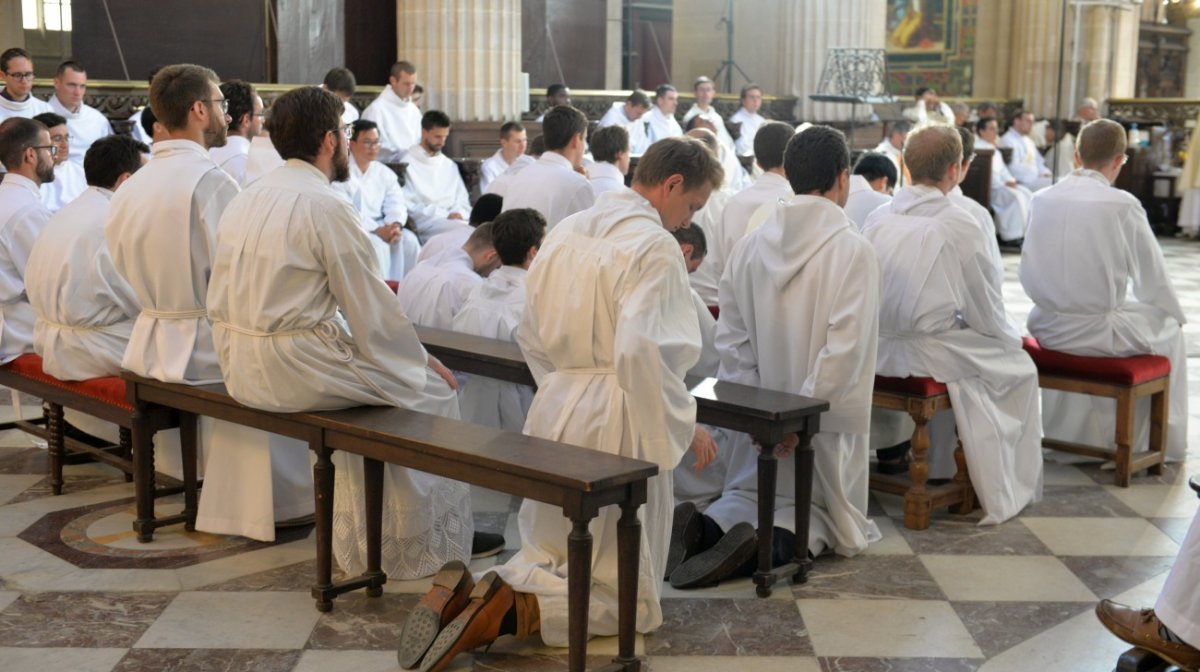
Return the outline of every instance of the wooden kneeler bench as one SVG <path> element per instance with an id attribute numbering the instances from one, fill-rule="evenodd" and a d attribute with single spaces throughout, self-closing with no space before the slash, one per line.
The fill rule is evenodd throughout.
<path id="1" fill-rule="evenodd" d="M 904 496 L 904 524 L 907 529 L 922 530 L 929 528 L 932 510 L 948 506 L 962 514 L 970 513 L 974 507 L 975 499 L 960 439 L 955 450 L 956 474 L 950 483 L 934 486 L 927 485 L 928 471 L 927 453 L 930 447 L 928 423 L 936 413 L 952 408 L 947 387 L 931 378 L 919 377 L 897 378 L 876 375 L 872 405 L 877 408 L 907 412 L 916 425 L 911 440 L 911 460 L 909 466 L 909 477 L 886 475 L 873 471 L 870 476 L 870 489 Z"/>
<path id="2" fill-rule="evenodd" d="M 1116 401 L 1115 450 L 1046 438 L 1042 446 L 1070 453 L 1115 461 L 1114 480 L 1117 486 L 1128 487 L 1133 473 L 1146 469 L 1153 475 L 1162 475 L 1167 441 L 1170 362 L 1165 356 L 1141 355 L 1129 357 L 1092 357 L 1073 355 L 1042 348 L 1034 338 L 1026 337 L 1023 346 L 1038 368 L 1040 388 L 1112 398 Z M 1149 451 L 1134 458 L 1133 445 L 1136 407 L 1139 398 L 1151 396 Z"/>
<path id="3" fill-rule="evenodd" d="M 318 578 L 311 591 L 320 611 L 330 611 L 334 596 L 363 587 L 371 597 L 379 597 L 387 578 L 381 568 L 384 464 L 394 464 L 528 498 L 561 507 L 572 524 L 568 539 L 569 670 L 579 672 L 585 669 L 592 549 L 589 524 L 604 506 L 617 505 L 621 511 L 618 528 L 619 653 L 612 664 L 599 668 L 607 672 L 640 670 L 641 663 L 634 653 L 641 527 L 637 513 L 647 496 L 647 481 L 659 471 L 652 463 L 394 407 L 363 407 L 340 411 L 303 413 L 278 413 L 248 408 L 229 396 L 222 385 L 188 386 L 147 379 L 123 371 L 131 403 L 138 408 L 166 407 L 182 411 L 192 422 L 201 415 L 306 441 L 317 457 L 314 472 Z M 331 457 L 335 449 L 362 456 L 367 527 L 367 569 L 363 575 L 336 584 L 332 583 L 332 551 L 334 468 Z M 133 445 L 135 457 L 151 448 L 135 431 Z M 139 515 L 153 516 L 153 509 L 138 502 Z M 138 478 L 154 476 L 139 471 Z"/>
<path id="4" fill-rule="evenodd" d="M 21 420 L 0 424 L 0 429 L 18 428 L 48 442 L 49 472 L 53 494 L 61 495 L 63 486 L 63 465 L 72 454 L 86 456 L 124 471 L 128 482 L 135 472 L 131 434 L 135 425 L 152 434 L 158 430 L 178 426 L 178 416 L 164 409 L 139 415 L 127 400 L 124 381 L 115 376 L 81 381 L 62 381 L 44 372 L 42 358 L 36 354 L 25 354 L 0 368 L 0 385 L 42 399 L 43 417 L 40 422 Z M 64 409 L 70 409 L 119 425 L 120 442 L 118 446 L 98 447 L 65 436 Z M 162 519 L 163 525 L 194 520 L 196 496 L 193 491 L 186 496 L 185 512 L 180 515 Z M 149 493 L 150 499 L 185 491 L 183 485 L 173 481 L 173 485 Z"/>

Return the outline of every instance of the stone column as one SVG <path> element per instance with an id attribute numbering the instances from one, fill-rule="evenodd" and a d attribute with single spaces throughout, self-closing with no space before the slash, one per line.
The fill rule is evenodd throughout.
<path id="1" fill-rule="evenodd" d="M 418 68 L 418 78 L 427 91 L 425 109 L 440 109 L 457 121 L 498 121 L 518 118 L 528 104 L 527 85 L 521 71 L 521 4 L 519 0 L 398 0 L 398 58 L 410 61 Z"/>
<path id="2" fill-rule="evenodd" d="M 1012 47 L 1008 97 L 1024 98 L 1025 106 L 1039 116 L 1054 115 L 1057 97 L 1062 0 L 1015 0 L 1012 24 Z M 1067 95 L 1069 73 L 1064 71 L 1063 96 Z M 1068 43 L 1064 60 L 1069 62 L 1070 52 Z M 1065 115 L 1070 105 L 1064 99 L 1063 110 Z M 1070 38 L 1070 25 L 1068 25 L 1068 41 Z"/>
<path id="3" fill-rule="evenodd" d="M 17 0 L 0 0 L 0 44 L 6 45 L 5 49 L 12 47 L 24 47 L 25 43 L 22 16 L 22 3 Z"/>
<path id="4" fill-rule="evenodd" d="M 851 105 L 812 102 L 807 96 L 817 90 L 825 63 L 827 49 L 831 47 L 857 47 L 884 48 L 886 4 L 884 0 L 840 0 L 833 2 L 822 0 L 795 0 L 784 4 L 782 19 L 779 23 L 780 39 L 779 60 L 782 78 L 788 87 L 786 93 L 799 97 L 796 114 L 800 120 L 847 120 L 850 115 Z M 869 114 L 869 110 L 859 106 L 860 115 Z"/>

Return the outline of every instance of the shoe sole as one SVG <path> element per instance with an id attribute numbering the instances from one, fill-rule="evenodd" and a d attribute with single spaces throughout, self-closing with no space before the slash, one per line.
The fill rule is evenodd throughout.
<path id="1" fill-rule="evenodd" d="M 747 523 L 740 523 L 732 528 L 712 548 L 689 559 L 680 565 L 670 576 L 670 585 L 677 589 L 693 588 L 713 584 L 731 575 L 735 570 L 752 557 L 756 551 L 756 532 L 753 526 Z"/>
<path id="2" fill-rule="evenodd" d="M 420 672 L 439 672 L 449 665 L 453 657 L 446 655 L 452 650 L 462 634 L 473 621 L 479 612 L 478 608 L 469 607 L 439 632 L 421 663 Z M 481 605 L 489 601 L 502 586 L 502 582 L 497 574 L 489 573 L 477 584 L 470 597 L 473 605 Z"/>
<path id="3" fill-rule="evenodd" d="M 674 571 L 689 557 L 688 551 L 696 548 L 703 534 L 703 527 L 701 515 L 693 503 L 686 502 L 677 506 L 674 513 L 671 536 L 665 570 L 664 580 L 668 580 Z"/>
<path id="4" fill-rule="evenodd" d="M 497 555 L 504 551 L 506 545 L 503 536 L 492 533 L 479 533 L 497 537 L 497 543 L 491 547 L 475 552 L 473 548 L 471 556 L 472 560 L 490 557 Z"/>
<path id="5" fill-rule="evenodd" d="M 398 661 L 402 669 L 412 669 L 416 667 L 435 640 L 441 630 L 442 614 L 435 611 L 427 605 L 419 604 L 406 620 L 401 635 L 398 656 Z M 443 567 L 433 579 L 433 585 L 447 589 L 456 594 L 471 577 L 466 567 L 462 562 L 452 562 Z"/>

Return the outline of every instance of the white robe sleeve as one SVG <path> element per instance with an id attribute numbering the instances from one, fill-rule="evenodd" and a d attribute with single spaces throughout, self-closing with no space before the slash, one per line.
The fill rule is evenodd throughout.
<path id="1" fill-rule="evenodd" d="M 382 208 L 385 223 L 397 223 L 403 226 L 408 220 L 408 209 L 404 193 L 399 183 L 398 177 L 388 168 L 386 184 Z"/>
<path id="2" fill-rule="evenodd" d="M 718 371 L 720 359 L 715 346 L 716 321 L 701 297 L 693 288 L 690 292 L 697 317 L 701 335 L 701 353 L 699 361 L 688 371 L 689 375 L 705 377 L 715 377 Z"/>
<path id="3" fill-rule="evenodd" d="M 437 205 L 423 201 L 415 190 L 410 179 L 403 188 L 404 195 L 406 202 L 408 214 L 412 216 L 416 221 L 421 222 L 433 219 L 441 216 Z"/>
<path id="4" fill-rule="evenodd" d="M 29 208 L 24 212 L 19 214 L 11 220 L 0 243 L 4 249 L 5 255 L 12 264 L 15 277 L 10 278 L 7 273 L 0 272 L 0 301 L 7 304 L 21 300 L 25 289 L 23 280 L 30 255 L 36 238 L 49 220 L 49 213 L 38 208 Z"/>
<path id="5" fill-rule="evenodd" d="M 520 324 L 514 333 L 514 339 L 520 347 L 532 375 L 536 384 L 540 386 L 544 377 L 555 371 L 555 367 L 547 353 L 534 322 L 534 311 L 526 309 L 523 313 Z"/>
<path id="6" fill-rule="evenodd" d="M 136 319 L 141 311 L 141 306 L 131 286 L 117 270 L 107 249 L 107 242 L 103 243 L 97 251 L 95 259 L 96 271 L 96 276 L 105 282 L 107 289 L 106 293 L 129 319 Z"/>
<path id="7" fill-rule="evenodd" d="M 1020 333 L 1007 319 L 1000 282 L 995 273 L 992 259 L 984 244 L 974 245 L 962 264 L 963 281 L 962 292 L 962 318 L 971 329 L 984 335 L 997 339 L 1020 349 L 1022 343 Z M 959 241 L 960 246 L 967 241 Z M 982 233 L 976 232 L 982 239 Z"/>
<path id="8" fill-rule="evenodd" d="M 1159 308 L 1175 319 L 1181 325 L 1187 322 L 1186 318 L 1170 279 L 1166 272 L 1165 261 L 1160 247 L 1142 209 L 1132 209 L 1132 218 L 1136 220 L 1131 228 L 1133 233 L 1131 243 L 1130 276 L 1133 294 L 1139 301 Z"/>
<path id="9" fill-rule="evenodd" d="M 462 215 L 464 220 L 469 218 L 471 209 L 470 198 L 463 181 L 461 175 L 456 172 L 454 181 L 455 195 L 454 204 L 450 209 L 450 213 L 458 212 Z M 455 163 L 455 168 L 457 172 L 457 163 Z"/>
<path id="10" fill-rule="evenodd" d="M 750 340 L 750 334 L 735 295 L 731 268 L 727 267 L 720 281 L 719 290 L 719 299 L 720 313 L 714 340 L 719 359 L 719 378 L 745 385 L 758 386 L 761 381 L 758 366 L 758 359 Z M 731 261 L 736 260 L 739 248 L 735 248 Z"/>

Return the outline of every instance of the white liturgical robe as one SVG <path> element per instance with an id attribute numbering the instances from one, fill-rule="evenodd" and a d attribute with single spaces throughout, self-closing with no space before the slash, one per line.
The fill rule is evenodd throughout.
<path id="1" fill-rule="evenodd" d="M 40 189 L 43 204 L 53 213 L 57 212 L 84 192 L 88 187 L 84 171 L 80 164 L 68 160 L 54 166 L 55 179 L 51 182 L 41 184 Z"/>
<path id="2" fill-rule="evenodd" d="M 526 279 L 527 271 L 519 266 L 506 265 L 492 272 L 485 281 L 474 288 L 453 320 L 453 331 L 484 337 L 513 342 L 524 311 Z M 458 391 L 462 419 L 474 423 L 520 433 L 523 429 L 534 392 L 531 387 L 496 380 L 481 376 L 469 376 Z"/>
<path id="3" fill-rule="evenodd" d="M 348 100 L 343 101 L 343 109 L 342 120 L 343 124 L 349 125 L 360 119 L 360 112 L 354 104 Z"/>
<path id="4" fill-rule="evenodd" d="M 328 178 L 307 162 L 292 160 L 233 200 L 222 218 L 208 299 L 220 361 L 230 395 L 252 407 L 285 412 L 338 409 L 362 405 L 388 405 L 457 418 L 457 405 L 451 388 L 427 366 L 428 357 L 391 291 L 380 279 L 371 249 L 354 211 L 330 187 Z M 388 464 L 384 484 L 383 571 L 393 578 L 414 579 L 435 573 L 448 560 L 468 561 L 473 530 L 468 485 Z M 367 516 L 363 501 L 362 458 L 335 452 L 334 552 L 340 566 L 351 576 L 365 571 Z M 307 449 L 298 447 L 307 467 Z"/>
<path id="5" fill-rule="evenodd" d="M 699 116 L 702 117 L 713 125 L 719 142 L 728 151 L 736 154 L 736 147 L 733 139 L 725 125 L 724 119 L 714 106 L 710 105 L 707 110 L 701 109 L 699 105 L 693 104 L 684 115 L 682 123 L 685 127 L 692 118 Z"/>
<path id="6" fill-rule="evenodd" d="M 108 118 L 96 109 L 81 102 L 76 111 L 71 111 L 57 99 L 57 95 L 52 95 L 48 102 L 52 111 L 66 119 L 70 135 L 69 148 L 69 160 L 82 168 L 86 152 L 96 140 L 113 134 L 113 130 Z"/>
<path id="7" fill-rule="evenodd" d="M 589 179 L 593 194 L 597 198 L 604 192 L 625 189 L 625 177 L 617 166 L 611 163 L 598 161 L 588 167 Z"/>
<path id="8" fill-rule="evenodd" d="M 716 345 L 721 355 L 720 379 L 827 400 L 832 408 L 821 416 L 821 431 L 812 438 L 815 457 L 809 551 L 816 555 L 827 549 L 851 557 L 882 537 L 876 525 L 867 516 L 870 449 L 868 439 L 878 333 L 880 270 L 873 250 L 837 204 L 823 197 L 802 195 L 780 204 L 768 221 L 736 245 L 721 286 L 721 308 Z M 740 434 L 731 443 L 729 473 L 722 496 L 704 512 L 726 531 L 736 523 L 758 521 L 757 450 L 748 435 Z M 775 526 L 796 530 L 794 455 L 780 459 Z"/>
<path id="9" fill-rule="evenodd" d="M 36 239 L 52 216 L 42 203 L 37 183 L 21 175 L 9 172 L 0 183 L 0 364 L 8 363 L 22 354 L 34 351 L 33 342 L 35 315 L 28 301 L 24 280 L 28 260 Z"/>
<path id="10" fill-rule="evenodd" d="M 640 156 L 644 154 L 650 143 L 647 129 L 648 123 L 646 116 L 648 111 L 636 120 L 629 119 L 625 113 L 625 104 L 622 100 L 613 103 L 609 110 L 605 113 L 599 122 L 597 128 L 618 125 L 626 129 L 629 135 L 631 156 Z"/>
<path id="11" fill-rule="evenodd" d="M 420 142 L 422 114 L 421 109 L 409 99 L 401 99 L 390 86 L 385 86 L 380 94 L 363 112 L 362 118 L 377 123 L 380 134 L 380 151 L 379 160 L 385 162 L 399 162 L 407 159 L 407 154 L 412 151 L 412 147 Z"/>
<path id="12" fill-rule="evenodd" d="M 446 221 L 451 213 L 459 213 L 464 223 L 469 216 L 471 208 L 469 196 L 456 163 L 442 153 L 430 154 L 420 144 L 409 147 L 406 155 L 407 167 L 404 194 L 409 213 L 414 219 L 419 237 L 423 241 L 460 222 Z"/>
<path id="13" fill-rule="evenodd" d="M 143 113 L 146 107 L 138 110 L 131 115 L 128 120 L 131 125 L 131 136 L 150 147 L 153 143 L 153 138 L 145 132 L 141 124 L 141 120 Z"/>
<path id="14" fill-rule="evenodd" d="M 689 285 L 707 305 L 717 305 L 719 283 L 725 267 L 719 263 L 711 263 L 711 242 L 708 242 L 710 253 L 695 271 L 689 275 Z M 692 218 L 692 225 L 699 226 L 704 233 L 707 241 L 711 241 L 711 231 L 719 230 L 722 217 L 731 195 L 726 191 L 714 190 L 703 208 L 695 213 Z"/>
<path id="15" fill-rule="evenodd" d="M 902 166 L 902 150 L 894 146 L 887 137 L 885 138 L 871 151 L 884 154 L 891 159 L 896 167 L 899 178 L 899 184 L 903 184 L 904 180 Z"/>
<path id="16" fill-rule="evenodd" d="M 23 101 L 17 102 L 0 95 L 0 122 L 15 117 L 31 118 L 39 114 L 53 111 L 49 104 L 31 94 Z M 4 166 L 0 166 L 1 172 Z M 0 87 L 0 91 L 5 90 Z"/>
<path id="17" fill-rule="evenodd" d="M 672 473 L 694 435 L 696 405 L 682 378 L 699 356 L 700 336 L 678 242 L 664 229 L 656 209 L 636 191 L 603 193 L 594 207 L 568 218 L 548 233 L 528 273 L 526 310 L 516 338 L 539 386 L 525 428 L 526 434 L 653 462 L 661 471 L 648 482 L 647 503 L 637 512 L 642 523 L 635 628 L 648 633 L 663 623 L 660 599 L 673 510 Z M 567 535 L 571 527 L 560 508 L 526 499 L 518 515 L 522 546 L 515 556 L 494 570 L 516 590 L 538 595 L 542 638 L 550 647 L 567 645 Z M 604 507 L 588 527 L 593 537 L 591 600 L 588 633 L 607 637 L 617 633 L 617 507 Z"/>
<path id="18" fill-rule="evenodd" d="M 1002 286 L 1005 271 L 999 248 L 995 230 L 995 225 L 991 215 L 984 206 L 964 194 L 960 186 L 956 186 L 946 195 L 952 203 L 968 213 L 989 240 L 989 253 L 992 258 L 994 270 L 997 274 L 997 282 Z"/>
<path id="19" fill-rule="evenodd" d="M 761 114 L 748 112 L 743 106 L 730 117 L 730 121 L 740 124 L 740 133 L 735 142 L 736 151 L 739 156 L 749 156 L 754 155 L 754 140 L 759 129 L 767 120 Z"/>
<path id="20" fill-rule="evenodd" d="M 358 200 L 355 204 L 359 212 L 362 225 L 376 254 L 383 277 L 388 280 L 399 280 L 416 265 L 421 248 L 416 233 L 407 228 L 401 228 L 399 239 L 389 244 L 373 232 L 378 228 L 386 224 L 396 223 L 403 227 L 409 218 L 403 189 L 395 172 L 378 161 L 370 162 L 365 172 L 360 169 L 358 163 L 352 159 L 350 163 L 351 182 L 358 190 Z"/>
<path id="21" fill-rule="evenodd" d="M 498 149 L 492 156 L 482 162 L 480 187 L 481 193 L 487 193 L 489 185 L 499 176 L 518 166 L 524 167 L 532 164 L 537 160 L 526 154 L 518 155 L 511 165 L 504 160 L 502 149 Z"/>
<path id="22" fill-rule="evenodd" d="M 140 307 L 131 287 L 114 267 L 104 236 L 105 222 L 113 193 L 107 189 L 92 187 L 53 216 L 35 243 L 26 268 L 26 284 L 30 302 L 37 317 L 34 330 L 35 349 L 43 358 L 43 368 L 46 373 L 62 380 L 79 380 L 118 375 L 125 350 Z"/>
<path id="23" fill-rule="evenodd" d="M 221 147 L 214 147 L 209 150 L 210 155 L 217 164 L 240 186 L 244 187 L 247 183 L 247 169 L 251 144 L 251 140 L 239 135 L 229 135 L 225 145 Z"/>
<path id="24" fill-rule="evenodd" d="M 695 470 L 695 456 L 691 451 L 685 453 L 680 463 L 673 472 L 674 497 L 676 502 L 690 501 L 703 509 L 721 495 L 727 472 L 726 461 L 727 443 L 730 433 L 723 429 L 704 425 L 705 429 L 711 434 L 718 447 L 717 455 L 711 463 L 702 470 Z M 688 375 L 714 379 L 718 373 L 720 358 L 715 345 L 716 321 L 707 305 L 693 288 L 691 294 L 701 332 L 701 355 L 696 364 L 688 371 Z"/>
<path id="25" fill-rule="evenodd" d="M 397 292 L 404 312 L 414 324 L 448 330 L 453 330 L 453 320 L 473 289 L 483 283 L 483 279 L 474 269 L 473 261 L 467 252 L 460 247 L 448 249 L 417 265 L 401 282 Z"/>
<path id="26" fill-rule="evenodd" d="M 268 136 L 260 135 L 252 139 L 248 153 L 244 186 L 248 186 L 271 171 L 283 165 L 284 161 L 276 149 Z"/>
<path id="27" fill-rule="evenodd" d="M 1200 511 L 1194 518 L 1154 608 L 1155 613 L 1170 630 L 1186 642 L 1193 645 L 1200 643 L 1200 592 L 1195 589 L 1200 583 Z"/>
<path id="28" fill-rule="evenodd" d="M 877 374 L 896 377 L 927 376 L 947 385 L 972 484 L 986 514 L 980 524 L 998 524 L 1018 514 L 1027 505 L 1041 498 L 1043 479 L 1037 369 L 1022 348 L 1019 332 L 1008 322 L 987 241 L 976 222 L 935 187 L 913 186 L 900 189 L 890 205 L 871 214 L 863 231 L 878 253 L 883 280 Z M 954 432 L 945 424 L 931 423 L 930 463 L 951 454 L 955 445 Z"/>
<path id="29" fill-rule="evenodd" d="M 850 193 L 844 208 L 846 215 L 859 231 L 865 224 L 868 215 L 879 207 L 891 202 L 891 196 L 875 190 L 863 175 L 850 175 Z"/>
<path id="30" fill-rule="evenodd" d="M 1009 169 L 1018 182 L 1032 191 L 1036 191 L 1051 184 L 1051 172 L 1045 165 L 1044 158 L 1033 141 L 1030 137 L 1011 128 L 999 138 L 999 146 L 1012 149 L 1012 157 L 1008 164 Z"/>
<path id="31" fill-rule="evenodd" d="M 507 211 L 520 208 L 532 208 L 541 213 L 547 220 L 547 231 L 551 230 L 566 217 L 591 207 L 595 199 L 589 180 L 574 170 L 569 160 L 557 152 L 547 151 L 532 165 L 520 171 L 506 187 L 502 210 Z"/>
<path id="32" fill-rule="evenodd" d="M 1140 202 L 1129 193 L 1112 187 L 1102 174 L 1087 169 L 1076 171 L 1049 189 L 1035 194 L 1019 271 L 1021 283 L 1034 304 L 1028 322 L 1030 332 L 1044 348 L 1086 356 L 1121 357 L 1151 353 L 1171 359 L 1167 459 L 1174 462 L 1186 459 L 1188 428 L 1188 395 L 1186 345 L 1180 326 L 1187 321 L 1166 268 L 1163 256 Z M 1043 416 L 1046 436 L 1081 444 L 1114 447 L 1115 400 L 1047 390 L 1043 392 Z M 1134 450 L 1145 450 L 1149 444 L 1149 398 L 1143 399 L 1136 410 Z"/>
<path id="33" fill-rule="evenodd" d="M 648 134 L 648 139 L 650 144 L 667 137 L 674 137 L 683 135 L 683 130 L 673 114 L 666 114 L 655 104 L 646 115 Z"/>
<path id="34" fill-rule="evenodd" d="M 1023 238 L 1028 218 L 1030 201 L 1032 194 L 1029 189 L 1019 183 L 1009 170 L 998 148 L 984 140 L 977 138 L 975 148 L 992 150 L 992 161 L 990 205 L 995 214 L 995 230 L 1001 240 L 1009 241 Z"/>
<path id="35" fill-rule="evenodd" d="M 461 248 L 468 240 L 474 229 L 470 224 L 463 222 L 460 225 L 430 238 L 421 246 L 417 261 L 418 265 L 448 249 Z"/>

